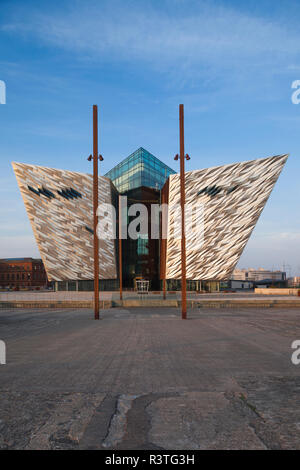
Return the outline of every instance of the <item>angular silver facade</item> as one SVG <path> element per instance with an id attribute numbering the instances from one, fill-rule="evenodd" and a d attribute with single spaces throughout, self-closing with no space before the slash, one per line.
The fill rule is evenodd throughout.
<path id="1" fill-rule="evenodd" d="M 200 170 L 191 171 L 186 173 L 186 204 L 195 207 L 202 205 L 203 211 L 203 238 L 199 245 L 199 233 L 193 232 L 188 233 L 186 256 L 187 279 L 196 280 L 224 280 L 229 278 L 236 265 L 274 186 L 281 171 L 289 155 L 283 155 Z M 181 279 L 181 246 L 180 241 L 174 237 L 168 237 L 166 245 L 166 279 Z M 168 233 L 174 235 L 178 229 L 178 213 L 174 206 L 180 205 L 180 186 L 179 175 L 170 175 L 168 201 L 169 199 Z"/>
<path id="2" fill-rule="evenodd" d="M 59 281 L 64 280 L 82 280 L 93 279 L 93 237 L 91 230 L 93 225 L 92 206 L 92 175 L 18 163 L 12 163 L 13 167 L 35 237 L 49 280 Z M 116 279 L 116 263 L 115 240 L 99 240 L 99 262 L 100 270 L 99 275 L 100 279 Z M 112 203 L 112 185 L 109 179 L 104 177 L 99 177 L 99 203 Z"/>
<path id="3" fill-rule="evenodd" d="M 186 207 L 201 207 L 202 221 L 197 220 L 194 229 L 187 228 L 186 263 L 188 280 L 224 280 L 229 278 L 236 265 L 287 159 L 287 154 L 263 159 L 186 172 Z M 13 163 L 13 167 L 44 265 L 50 280 L 84 280 L 93 279 L 92 193 L 92 175 L 18 163 Z M 162 191 L 162 197 L 169 202 L 169 211 L 167 223 L 168 239 L 161 241 L 161 277 L 165 270 L 167 279 L 181 279 L 181 242 L 177 236 L 181 233 L 179 208 L 180 204 L 180 180 L 178 174 L 173 174 L 169 179 Z M 99 240 L 100 279 L 117 279 L 115 239 Z M 107 177 L 99 177 L 99 203 L 112 204 L 115 190 Z"/>

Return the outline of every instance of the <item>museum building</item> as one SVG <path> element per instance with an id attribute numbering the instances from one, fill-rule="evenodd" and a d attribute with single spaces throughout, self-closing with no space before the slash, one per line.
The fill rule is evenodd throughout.
<path id="1" fill-rule="evenodd" d="M 202 208 L 203 235 L 200 244 L 196 230 L 189 230 L 186 248 L 187 281 L 189 289 L 217 286 L 219 282 L 230 278 L 287 159 L 288 155 L 282 155 L 185 172 L 186 205 Z M 92 196 L 93 182 L 92 175 L 76 172 L 14 162 L 13 167 L 40 253 L 49 281 L 54 281 L 57 290 L 93 290 L 93 211 Z M 166 216 L 167 237 L 151 237 L 151 218 L 149 217 L 147 230 L 143 230 L 135 240 L 129 237 L 122 239 L 123 288 L 134 289 L 136 279 L 149 279 L 152 290 L 160 290 L 163 276 L 167 279 L 168 289 L 180 289 L 181 265 L 180 240 L 172 235 L 176 232 L 178 224 L 178 206 L 180 202 L 180 179 L 178 173 L 143 148 L 139 148 L 104 175 L 99 177 L 99 204 L 111 204 L 115 207 L 118 221 L 119 195 L 126 196 L 127 204 L 122 210 L 122 220 L 128 227 L 134 217 L 129 210 L 133 204 L 144 204 L 150 212 L 153 204 L 161 205 L 162 201 L 169 206 Z M 118 270 L 118 240 L 112 237 L 99 240 L 99 281 L 101 290 L 115 290 L 119 288 Z"/>

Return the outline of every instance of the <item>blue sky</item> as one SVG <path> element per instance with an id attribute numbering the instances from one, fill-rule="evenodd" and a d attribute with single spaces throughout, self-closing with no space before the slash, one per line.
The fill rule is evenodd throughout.
<path id="1" fill-rule="evenodd" d="M 6 81 L 7 103 L 0 108 L 0 257 L 39 255 L 10 164 L 15 161 L 89 172 L 90 166 L 86 159 L 92 149 L 91 127 L 92 105 L 99 104 L 100 150 L 105 159 L 101 168 L 103 174 L 141 145 L 176 170 L 173 157 L 178 151 L 178 103 L 184 103 L 186 148 L 191 157 L 187 169 L 195 169 L 290 152 L 290 157 L 239 263 L 240 267 L 282 268 L 283 262 L 292 274 L 300 273 L 299 177 L 300 173 L 300 105 L 292 104 L 292 81 L 300 79 L 300 2 L 291 0 L 203 1 L 174 0 L 146 1 L 82 0 L 38 1 L 0 0 L 0 80 Z"/>

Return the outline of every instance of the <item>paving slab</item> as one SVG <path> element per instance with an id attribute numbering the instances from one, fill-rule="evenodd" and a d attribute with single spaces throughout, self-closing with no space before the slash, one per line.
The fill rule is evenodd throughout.
<path id="1" fill-rule="evenodd" d="M 0 339 L 5 341 L 7 349 L 7 365 L 0 365 L 0 449 L 218 449 L 300 449 L 300 367 L 291 362 L 291 343 L 300 337 L 299 311 L 292 309 L 196 309 L 188 311 L 188 321 L 181 320 L 179 308 L 116 308 L 101 310 L 101 321 L 94 321 L 92 309 L 75 310 L 71 309 L 1 310 L 0 315 Z"/>

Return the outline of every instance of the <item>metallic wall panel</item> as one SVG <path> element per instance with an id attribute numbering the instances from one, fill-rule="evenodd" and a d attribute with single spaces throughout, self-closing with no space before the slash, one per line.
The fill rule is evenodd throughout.
<path id="1" fill-rule="evenodd" d="M 199 243 L 196 232 L 188 231 L 186 262 L 187 269 L 186 278 L 193 280 L 224 280 L 229 278 L 238 261 L 263 209 L 277 179 L 288 157 L 287 154 L 263 159 L 186 172 L 186 204 L 192 206 L 203 205 L 203 244 Z M 168 234 L 180 233 L 180 218 L 173 205 L 180 204 L 180 180 L 178 175 L 170 175 L 169 197 Z M 181 279 L 181 263 L 180 240 L 168 237 L 166 259 L 166 279 Z M 198 196 L 198 191 L 217 187 L 220 191 L 215 195 L 210 195 L 205 192 Z"/>
<path id="2" fill-rule="evenodd" d="M 18 163 L 12 163 L 13 167 L 38 246 L 49 280 L 82 280 L 93 279 L 93 235 L 85 227 L 93 228 L 92 213 L 92 175 Z M 116 279 L 116 263 L 115 240 L 99 240 L 99 253 L 100 279 Z M 99 203 L 112 203 L 112 192 L 110 179 L 103 177 L 99 177 Z M 72 188 L 82 194 L 82 198 L 78 197 L 66 199 L 56 192 L 66 188 Z M 36 190 L 43 187 L 54 194 L 55 198 L 49 198 L 42 194 L 38 195 L 28 189 L 28 185 Z"/>

